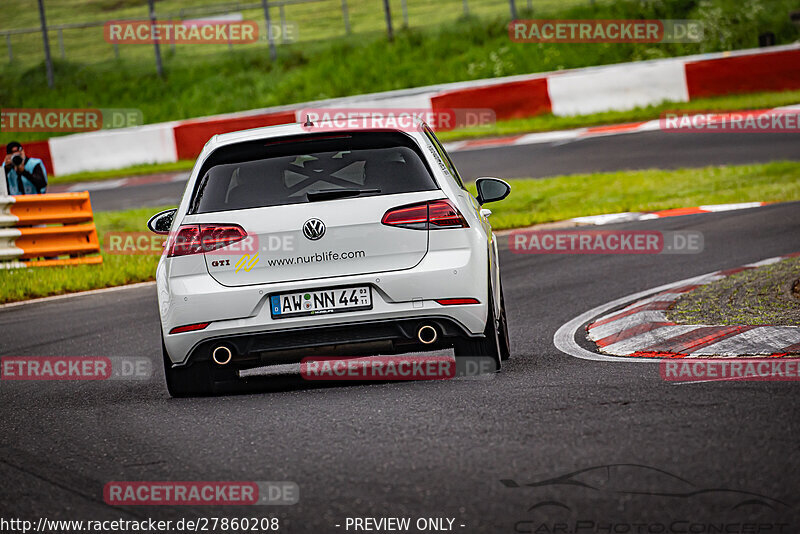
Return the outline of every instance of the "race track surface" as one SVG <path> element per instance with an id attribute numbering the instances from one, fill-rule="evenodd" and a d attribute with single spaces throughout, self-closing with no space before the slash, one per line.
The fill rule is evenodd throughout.
<path id="1" fill-rule="evenodd" d="M 155 291 L 152 286 L 0 309 L 1 355 L 142 356 L 153 359 L 157 374 L 146 382 L 2 382 L 0 388 L 0 516 L 80 519 L 213 516 L 244 517 L 274 515 L 283 521 L 281 532 L 341 532 L 347 516 L 452 517 L 457 532 L 534 532 L 537 525 L 569 516 L 593 522 L 738 522 L 788 523 L 782 533 L 798 532 L 800 419 L 797 415 L 798 383 L 772 382 L 673 384 L 662 381 L 656 364 L 581 361 L 558 351 L 551 340 L 558 327 L 586 310 L 622 296 L 681 279 L 800 250 L 800 202 L 732 212 L 688 216 L 604 227 L 610 229 L 694 230 L 704 233 L 705 251 L 696 255 L 517 255 L 502 246 L 501 261 L 514 354 L 501 373 L 480 379 L 321 387 L 303 384 L 242 395 L 196 399 L 169 399 L 163 382 Z M 103 485 L 112 480 L 290 480 L 300 485 L 300 503 L 289 507 L 107 507 L 102 498 Z M 526 486 L 586 468 L 630 463 L 624 467 L 594 469 L 581 476 L 583 482 Z M 680 154 L 673 146 L 663 154 Z"/>

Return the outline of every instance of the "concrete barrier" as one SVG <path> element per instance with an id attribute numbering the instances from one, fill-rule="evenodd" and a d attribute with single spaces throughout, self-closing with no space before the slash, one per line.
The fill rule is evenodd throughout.
<path id="1" fill-rule="evenodd" d="M 200 119 L 180 122 L 174 128 L 174 142 L 176 149 L 176 159 L 194 159 L 200 154 L 204 145 L 213 135 L 260 127 L 291 123 L 295 123 L 295 111 L 285 111 L 281 112 L 235 117 L 211 119 Z"/>
<path id="2" fill-rule="evenodd" d="M 746 55 L 740 55 L 697 61 L 688 61 L 685 66 L 688 93 L 691 98 L 698 98 L 731 94 L 800 89 L 800 50 L 795 49 Z"/>
<path id="3" fill-rule="evenodd" d="M 159 123 L 137 127 L 95 131 L 50 139 L 50 150 L 52 157 L 52 174 L 68 174 L 86 171 L 95 171 L 127 167 L 134 165 L 153 163 L 167 163 L 177 161 L 175 142 L 173 131 L 175 123 Z"/>
<path id="4" fill-rule="evenodd" d="M 549 95 L 553 114 L 559 116 L 583 115 L 609 111 L 620 111 L 660 104 L 665 101 L 687 102 L 689 98 L 683 60 L 660 60 L 650 62 L 616 65 L 554 74 L 547 78 Z"/>

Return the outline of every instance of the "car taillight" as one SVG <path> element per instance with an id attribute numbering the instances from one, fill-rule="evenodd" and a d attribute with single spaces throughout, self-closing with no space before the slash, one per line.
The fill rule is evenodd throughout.
<path id="1" fill-rule="evenodd" d="M 450 298 L 446 299 L 436 299 L 436 302 L 441 305 L 459 305 L 480 304 L 479 300 L 474 298 Z"/>
<path id="2" fill-rule="evenodd" d="M 456 207 L 448 200 L 444 199 L 395 208 L 386 212 L 381 220 L 382 224 L 398 227 L 414 229 L 423 229 L 468 228 L 468 224 Z"/>
<path id="3" fill-rule="evenodd" d="M 205 329 L 211 322 L 206 322 L 204 323 L 198 323 L 192 324 L 176 327 L 170 330 L 169 334 L 173 334 L 194 331 Z"/>
<path id="4" fill-rule="evenodd" d="M 233 244 L 246 238 L 247 234 L 242 227 L 235 225 L 205 224 L 197 225 L 182 225 L 173 238 L 167 255 L 170 257 L 188 255 L 209 252 Z"/>

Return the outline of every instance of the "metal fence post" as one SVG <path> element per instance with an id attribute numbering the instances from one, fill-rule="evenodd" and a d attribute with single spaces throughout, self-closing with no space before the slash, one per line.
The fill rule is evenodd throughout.
<path id="1" fill-rule="evenodd" d="M 285 35 L 286 31 L 285 12 L 283 3 L 281 3 L 279 9 L 280 22 L 281 34 L 281 39 L 282 45 L 286 43 Z"/>
<path id="2" fill-rule="evenodd" d="M 386 21 L 388 38 L 389 42 L 393 41 L 393 32 L 391 14 L 389 0 L 383 0 Z"/>
<path id="3" fill-rule="evenodd" d="M 9 34 L 6 34 L 6 42 L 8 50 L 9 63 L 13 62 L 13 53 L 12 46 Z"/>
<path id="4" fill-rule="evenodd" d="M 119 59 L 120 55 L 119 54 L 119 49 L 118 44 L 115 40 L 112 45 L 113 46 L 114 54 L 116 59 Z"/>
<path id="5" fill-rule="evenodd" d="M 462 1 L 463 5 L 463 14 L 465 17 L 469 16 L 469 11 L 468 0 L 464 0 Z"/>
<path id="6" fill-rule="evenodd" d="M 265 22 L 270 52 L 270 57 L 273 62 L 277 59 L 277 52 L 275 46 L 273 34 L 271 31 L 271 23 L 269 11 L 268 0 L 262 0 L 262 7 L 264 12 L 265 18 Z"/>
<path id="7" fill-rule="evenodd" d="M 533 0 L 528 0 L 527 3 L 527 8 L 529 12 L 532 12 L 533 10 Z"/>
<path id="8" fill-rule="evenodd" d="M 403 24 L 406 28 L 409 26 L 408 19 L 407 0 L 401 0 L 402 11 L 403 15 Z"/>
<path id="9" fill-rule="evenodd" d="M 351 32 L 347 0 L 342 0 L 342 10 L 346 34 L 349 35 Z"/>
<path id="10" fill-rule="evenodd" d="M 61 60 L 65 59 L 65 50 L 63 36 L 63 29 L 59 27 L 58 33 L 58 37 L 60 50 Z"/>
<path id="11" fill-rule="evenodd" d="M 43 0 L 38 0 L 38 4 L 41 26 L 41 30 L 43 38 L 46 65 L 47 83 L 50 88 L 54 88 L 54 78 L 52 60 L 50 53 L 49 40 L 47 29 Z"/>
<path id="12" fill-rule="evenodd" d="M 518 13 L 517 15 L 517 10 L 515 2 L 515 0 L 509 0 L 510 10 L 512 20 L 513 19 L 517 19 Z"/>
<path id="13" fill-rule="evenodd" d="M 163 69 L 159 43 L 157 39 L 154 39 L 154 48 L 157 72 L 159 78 L 163 78 Z M 149 16 L 151 24 L 151 28 L 155 25 L 156 21 L 156 15 L 154 5 L 154 0 L 148 0 Z"/>

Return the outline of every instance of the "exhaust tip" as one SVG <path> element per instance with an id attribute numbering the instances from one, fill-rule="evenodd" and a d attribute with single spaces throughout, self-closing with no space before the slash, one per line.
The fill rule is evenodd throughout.
<path id="1" fill-rule="evenodd" d="M 224 345 L 220 345 L 215 348 L 212 353 L 212 358 L 215 363 L 222 366 L 227 364 L 231 361 L 232 357 L 232 353 L 230 349 Z"/>
<path id="2" fill-rule="evenodd" d="M 424 344 L 431 344 L 435 342 L 438 337 L 438 333 L 435 327 L 428 325 L 423 325 L 418 329 L 417 336 L 419 341 Z"/>

